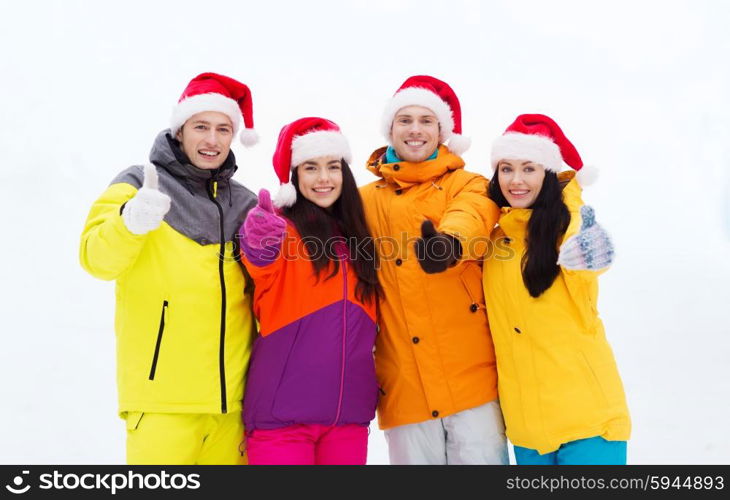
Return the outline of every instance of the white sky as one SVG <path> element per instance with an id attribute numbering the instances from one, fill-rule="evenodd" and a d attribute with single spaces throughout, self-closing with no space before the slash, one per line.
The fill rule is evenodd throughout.
<path id="1" fill-rule="evenodd" d="M 373 149 L 384 144 L 378 125 L 384 103 L 411 74 L 429 74 L 449 82 L 461 99 L 464 134 L 472 137 L 473 147 L 465 155 L 468 169 L 487 175 L 490 143 L 520 112 L 544 112 L 557 120 L 587 162 L 601 168 L 602 179 L 584 195 L 615 239 L 619 260 L 602 281 L 601 311 L 627 388 L 635 429 L 628 453 L 632 463 L 730 463 L 728 364 L 730 353 L 730 322 L 727 317 L 730 237 L 730 96 L 730 5 L 722 1 L 448 1 L 381 0 L 282 2 L 127 1 L 120 3 L 69 0 L 0 3 L 0 215 L 4 232 L 0 253 L 0 312 L 3 346 L 0 352 L 0 397 L 6 410 L 0 418 L 0 463 L 115 463 L 123 461 L 123 428 L 116 416 L 112 320 L 114 287 L 85 275 L 78 264 L 78 240 L 88 208 L 119 170 L 145 160 L 155 134 L 166 126 L 170 112 L 188 81 L 202 71 L 222 72 L 248 84 L 252 89 L 256 127 L 263 141 L 251 151 L 235 146 L 240 169 L 235 177 L 253 190 L 277 186 L 270 160 L 280 126 L 302 116 L 324 116 L 339 123 L 353 146 L 355 175 L 361 184 L 374 179 L 362 166 Z M 373 432 L 371 463 L 387 461 L 381 433 Z"/>

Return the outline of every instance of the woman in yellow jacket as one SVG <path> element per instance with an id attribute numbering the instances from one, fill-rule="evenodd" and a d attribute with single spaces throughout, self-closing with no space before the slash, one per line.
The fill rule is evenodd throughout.
<path id="1" fill-rule="evenodd" d="M 626 443 L 630 434 L 630 421 L 621 380 L 597 310 L 597 275 L 612 263 L 613 249 L 607 234 L 595 223 L 592 209 L 582 205 L 579 182 L 588 183 L 587 172 L 577 151 L 554 121 L 543 115 L 520 115 L 494 143 L 491 157 L 494 174 L 489 186 L 489 196 L 502 208 L 499 223 L 491 235 L 492 252 L 484 262 L 483 284 L 497 360 L 499 393 L 508 438 L 513 442 L 517 464 L 626 464 Z M 578 172 L 560 172 L 563 161 Z"/>

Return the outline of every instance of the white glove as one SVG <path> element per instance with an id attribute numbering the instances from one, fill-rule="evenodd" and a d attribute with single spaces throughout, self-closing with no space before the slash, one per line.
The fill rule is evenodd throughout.
<path id="1" fill-rule="evenodd" d="M 614 249 L 612 241 L 606 231 L 596 223 L 594 210 L 591 206 L 583 205 L 580 210 L 582 222 L 580 231 L 563 243 L 560 249 L 558 260 L 558 264 L 569 270 L 591 270 L 595 271 L 606 268 L 612 264 L 614 259 Z"/>
<path id="2" fill-rule="evenodd" d="M 158 174 L 155 166 L 147 163 L 144 167 L 144 177 L 143 184 L 134 197 L 127 202 L 121 215 L 128 230 L 134 234 L 141 235 L 158 228 L 171 206 L 171 198 L 158 190 Z"/>

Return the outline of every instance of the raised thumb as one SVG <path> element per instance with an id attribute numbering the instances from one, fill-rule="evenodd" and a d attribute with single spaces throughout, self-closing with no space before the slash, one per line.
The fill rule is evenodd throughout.
<path id="1" fill-rule="evenodd" d="M 422 223 L 421 230 L 422 238 L 426 239 L 435 236 L 437 233 L 432 221 L 426 220 Z"/>
<path id="2" fill-rule="evenodd" d="M 148 163 L 144 165 L 144 178 L 142 187 L 147 188 L 153 190 L 158 190 L 158 175 L 156 167 L 152 163 Z"/>
<path id="3" fill-rule="evenodd" d="M 260 189 L 258 197 L 258 206 L 262 209 L 266 211 L 271 213 L 275 213 L 275 211 L 271 198 L 269 191 L 265 189 Z"/>
<path id="4" fill-rule="evenodd" d="M 585 231 L 591 227 L 595 224 L 595 216 L 594 209 L 587 205 L 582 206 L 580 211 L 582 220 L 581 231 Z"/>

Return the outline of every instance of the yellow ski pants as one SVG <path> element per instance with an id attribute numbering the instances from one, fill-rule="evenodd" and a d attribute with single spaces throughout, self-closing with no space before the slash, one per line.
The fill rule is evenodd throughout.
<path id="1" fill-rule="evenodd" d="M 180 414 L 133 412 L 128 412 L 126 418 L 127 440 L 127 464 L 132 465 L 237 465 L 246 463 L 243 450 L 244 431 L 240 411 L 227 414 Z"/>

